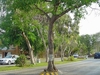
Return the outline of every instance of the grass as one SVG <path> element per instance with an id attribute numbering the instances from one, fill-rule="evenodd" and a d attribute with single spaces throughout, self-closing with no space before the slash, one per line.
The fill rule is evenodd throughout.
<path id="1" fill-rule="evenodd" d="M 36 63 L 35 65 L 31 64 L 28 63 L 25 67 L 21 67 L 13 66 L 4 66 L 0 68 L 0 72 L 1 71 L 14 70 L 20 69 L 31 68 L 39 67 L 46 66 L 49 64 L 45 62 L 41 62 L 43 63 Z M 82 59 L 76 59 L 73 61 L 66 61 L 60 62 L 62 61 L 56 61 L 55 64 L 64 64 L 74 62 L 84 60 Z"/>
<path id="2" fill-rule="evenodd" d="M 21 69 L 21 67 L 11 66 L 5 66 L 7 67 L 2 67 L 1 66 L 0 71 L 4 71 L 11 70 Z"/>

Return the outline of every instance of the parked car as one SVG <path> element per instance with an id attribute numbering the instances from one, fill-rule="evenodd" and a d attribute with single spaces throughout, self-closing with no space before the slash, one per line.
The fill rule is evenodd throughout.
<path id="1" fill-rule="evenodd" d="M 100 58 L 100 52 L 98 52 L 94 54 L 94 59 Z"/>
<path id="2" fill-rule="evenodd" d="M 78 58 L 80 56 L 77 54 L 73 54 L 74 58 Z"/>
<path id="3" fill-rule="evenodd" d="M 9 55 L 5 57 L 0 59 L 0 64 L 8 64 L 9 65 L 15 63 L 16 59 L 20 56 L 16 55 Z"/>

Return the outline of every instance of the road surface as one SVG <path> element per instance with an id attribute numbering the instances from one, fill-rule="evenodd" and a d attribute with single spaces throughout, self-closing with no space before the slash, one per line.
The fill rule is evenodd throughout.
<path id="1" fill-rule="evenodd" d="M 61 65 L 56 65 L 56 66 L 59 70 L 59 75 L 100 75 L 100 59 L 87 59 L 87 60 L 75 62 L 70 63 Z M 47 68 L 45 67 L 42 67 L 38 68 L 32 68 L 20 70 L 8 71 L 0 72 L 0 75 L 39 75 L 39 73 L 43 71 L 44 68 Z"/>

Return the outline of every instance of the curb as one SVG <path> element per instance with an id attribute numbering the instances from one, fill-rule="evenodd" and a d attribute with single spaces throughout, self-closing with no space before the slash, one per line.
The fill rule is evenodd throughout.
<path id="1" fill-rule="evenodd" d="M 58 72 L 44 72 L 44 71 L 39 74 L 41 75 L 58 75 Z"/>

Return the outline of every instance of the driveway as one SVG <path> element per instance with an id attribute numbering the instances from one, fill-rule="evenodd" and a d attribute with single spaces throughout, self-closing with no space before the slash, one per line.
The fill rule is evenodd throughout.
<path id="1" fill-rule="evenodd" d="M 61 65 L 56 65 L 56 66 L 59 70 L 59 75 L 100 75 L 100 59 L 87 59 L 87 60 L 75 62 L 70 63 Z M 0 72 L 0 75 L 39 75 L 40 72 L 43 71 L 44 68 L 47 68 L 45 67 L 41 67 L 37 68 L 32 68 L 19 70 L 9 71 Z"/>

